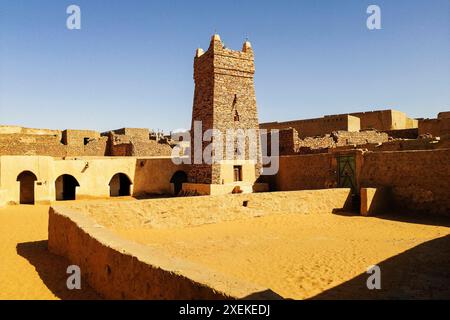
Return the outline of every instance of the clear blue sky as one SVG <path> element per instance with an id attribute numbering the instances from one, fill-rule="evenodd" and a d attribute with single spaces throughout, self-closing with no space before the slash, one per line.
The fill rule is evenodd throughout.
<path id="1" fill-rule="evenodd" d="M 33 127 L 107 130 L 122 127 L 144 127 L 167 130 L 190 127 L 193 93 L 193 57 L 197 47 L 207 48 L 215 29 L 229 48 L 240 49 L 246 35 L 253 44 L 256 62 L 256 90 L 260 121 L 285 120 L 316 117 L 329 114 L 388 108 L 399 109 L 414 117 L 435 117 L 439 111 L 450 109 L 450 0 L 362 0 L 244 1 L 224 0 L 220 1 L 54 0 L 0 0 L 0 124 L 12 124 Z M 74 3 L 81 7 L 82 30 L 69 31 L 66 27 L 66 7 Z M 366 27 L 367 7 L 371 4 L 380 5 L 382 15 L 382 30 L 369 31 Z"/>

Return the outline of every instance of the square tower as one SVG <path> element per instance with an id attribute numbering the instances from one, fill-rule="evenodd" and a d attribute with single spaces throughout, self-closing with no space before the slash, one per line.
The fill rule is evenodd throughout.
<path id="1" fill-rule="evenodd" d="M 219 36 L 215 33 L 212 37 L 208 51 L 198 49 L 194 60 L 194 75 L 195 87 L 191 131 L 191 152 L 192 168 L 189 174 L 189 182 L 200 184 L 216 184 L 220 185 L 229 184 L 253 184 L 259 176 L 261 168 L 259 126 L 254 85 L 254 54 L 251 45 L 248 41 L 244 42 L 242 51 L 235 51 L 225 48 Z M 209 129 L 216 129 L 222 134 L 223 156 L 223 161 L 218 161 L 208 164 L 202 159 L 201 163 L 195 160 L 195 132 L 200 132 L 198 121 L 201 121 L 201 131 L 202 135 Z M 197 141 L 197 147 L 201 144 L 201 152 L 207 152 L 207 146 L 217 142 L 217 137 L 213 136 L 212 141 Z M 244 145 L 239 149 L 234 147 L 237 143 L 237 136 L 242 133 L 246 135 Z M 235 138 L 226 140 L 226 136 L 231 131 L 235 133 Z M 234 151 L 232 157 L 226 157 L 227 147 Z M 250 146 L 257 152 L 250 152 Z M 247 135 L 251 131 L 255 136 Z M 197 160 L 199 155 L 199 149 L 197 149 Z"/>

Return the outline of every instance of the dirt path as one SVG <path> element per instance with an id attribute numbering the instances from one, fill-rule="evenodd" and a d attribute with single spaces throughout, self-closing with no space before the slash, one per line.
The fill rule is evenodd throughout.
<path id="1" fill-rule="evenodd" d="M 67 275 L 66 270 L 69 263 L 66 259 L 49 253 L 47 249 L 48 206 L 9 206 L 0 210 L 0 299 L 98 299 L 96 293 L 83 282 L 81 290 L 68 290 L 66 286 Z"/>

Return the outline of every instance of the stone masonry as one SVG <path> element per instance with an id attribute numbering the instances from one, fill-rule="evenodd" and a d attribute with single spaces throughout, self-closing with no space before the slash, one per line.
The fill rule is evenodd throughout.
<path id="1" fill-rule="evenodd" d="M 191 133 L 194 133 L 194 121 L 202 121 L 202 134 L 209 129 L 217 129 L 225 136 L 227 130 L 248 129 L 255 130 L 258 154 L 260 153 L 259 134 L 259 128 L 254 85 L 254 54 L 250 43 L 246 40 L 241 51 L 233 51 L 225 48 L 219 36 L 215 33 L 211 40 L 209 48 L 205 53 L 202 49 L 198 49 L 194 61 L 194 74 L 195 86 L 192 119 Z M 204 164 L 193 164 L 189 176 L 189 183 L 220 184 L 220 164 L 214 163 L 210 165 Z M 249 160 L 249 143 L 246 139 L 245 148 L 245 160 Z M 255 169 L 257 178 L 261 167 L 258 159 Z M 202 151 L 208 146 L 211 142 L 203 142 Z M 194 148 L 191 148 L 191 156 L 194 161 Z M 224 156 L 226 146 L 224 140 Z"/>

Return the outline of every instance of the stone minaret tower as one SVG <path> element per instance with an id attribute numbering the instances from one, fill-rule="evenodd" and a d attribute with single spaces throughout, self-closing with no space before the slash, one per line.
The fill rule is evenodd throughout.
<path id="1" fill-rule="evenodd" d="M 218 129 L 225 135 L 227 129 L 251 129 L 257 132 L 256 140 L 251 143 L 257 148 L 258 156 L 260 152 L 259 126 L 254 85 L 254 54 L 250 42 L 244 42 L 242 51 L 233 51 L 225 48 L 219 36 L 215 34 L 212 38 L 208 49 L 205 53 L 202 49 L 197 49 L 194 61 L 194 73 L 195 87 L 192 118 L 191 137 L 194 133 L 194 121 L 202 121 L 202 134 L 208 129 Z M 209 165 L 203 164 L 193 164 L 189 176 L 189 182 L 204 184 L 225 184 L 233 174 L 224 169 L 225 167 L 218 163 Z M 239 161 L 246 166 L 244 172 L 255 171 L 245 175 L 250 179 L 240 179 L 252 183 L 259 177 L 261 167 L 259 157 L 253 158 L 253 162 L 249 157 L 248 146 L 249 142 L 246 140 L 244 161 Z M 236 170 L 238 162 L 231 163 L 231 170 Z M 212 142 L 203 142 L 202 151 L 206 146 Z M 193 148 L 191 148 L 192 161 L 194 159 Z"/>

